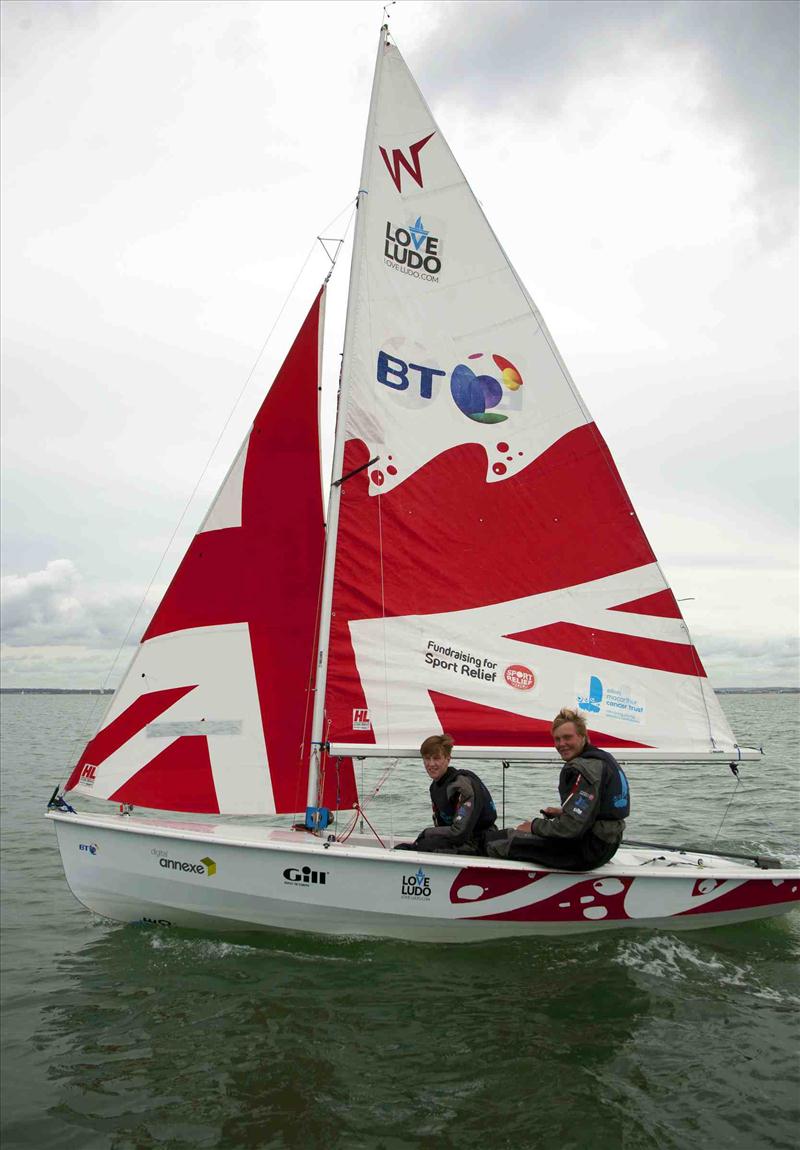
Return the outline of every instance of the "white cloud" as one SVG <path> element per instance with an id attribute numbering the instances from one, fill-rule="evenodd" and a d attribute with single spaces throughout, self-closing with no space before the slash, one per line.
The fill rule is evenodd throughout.
<path id="1" fill-rule="evenodd" d="M 53 685 L 87 684 L 122 637 L 225 419 L 314 236 L 355 195 L 379 12 L 365 3 L 30 4 L 4 4 L 4 549 L 8 667 L 31 684 L 38 673 Z M 502 241 L 540 308 L 613 453 L 644 525 L 685 607 L 705 660 L 720 686 L 791 675 L 784 661 L 798 623 L 792 579 L 797 562 L 797 256 L 794 222 L 784 215 L 785 191 L 796 178 L 797 6 L 780 3 L 498 3 L 402 4 L 390 9 L 396 37 Z M 320 251 L 312 258 L 158 576 L 167 579 L 222 476 L 327 264 Z M 329 297 L 326 426 L 331 426 L 342 324 L 341 268 Z"/>
<path id="2" fill-rule="evenodd" d="M 136 614 L 139 603 L 134 594 L 120 587 L 104 588 L 87 584 L 71 560 L 57 559 L 48 563 L 45 569 L 23 575 L 9 574 L 0 579 L 3 637 L 7 647 L 54 649 L 63 645 L 71 648 L 72 656 L 63 655 L 66 660 L 85 648 L 112 648 L 138 641 L 138 632 L 126 636 L 126 629 Z M 138 631 L 144 628 L 148 612 L 139 612 Z"/>

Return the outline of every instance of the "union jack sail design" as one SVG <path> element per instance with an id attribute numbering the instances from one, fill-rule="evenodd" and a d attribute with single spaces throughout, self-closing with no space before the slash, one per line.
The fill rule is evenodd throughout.
<path id="1" fill-rule="evenodd" d="M 320 291 L 222 486 L 160 604 L 97 735 L 88 743 L 65 788 L 151 808 L 217 814 L 270 814 L 305 810 L 317 608 L 324 547 L 324 533 L 318 435 L 318 396 L 324 291 Z M 351 764 L 344 762 L 336 779 L 331 772 L 325 797 L 329 806 L 349 807 L 356 798 Z"/>

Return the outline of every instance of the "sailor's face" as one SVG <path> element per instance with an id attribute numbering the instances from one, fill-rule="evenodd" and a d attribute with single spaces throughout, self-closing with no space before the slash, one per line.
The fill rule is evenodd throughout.
<path id="1" fill-rule="evenodd" d="M 423 757 L 423 764 L 428 775 L 432 780 L 437 781 L 445 774 L 449 767 L 450 763 L 450 755 L 440 751 L 435 754 L 429 755 Z"/>
<path id="2" fill-rule="evenodd" d="M 565 722 L 556 729 L 553 735 L 555 747 L 562 759 L 567 762 L 580 755 L 586 743 L 586 737 L 579 734 L 573 722 Z"/>

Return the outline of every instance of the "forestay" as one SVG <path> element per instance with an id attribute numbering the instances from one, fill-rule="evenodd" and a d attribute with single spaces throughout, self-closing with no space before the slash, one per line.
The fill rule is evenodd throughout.
<path id="1" fill-rule="evenodd" d="M 445 729 L 462 745 L 510 753 L 550 745 L 549 720 L 562 705 L 578 706 L 589 717 L 592 739 L 601 746 L 643 751 L 643 757 L 700 757 L 736 753 L 733 736 L 609 452 L 536 309 L 494 234 L 398 51 L 383 38 L 375 79 L 359 203 L 338 436 L 342 475 L 363 469 L 341 484 L 326 702 L 331 743 L 372 754 L 411 749 L 428 733 Z"/>

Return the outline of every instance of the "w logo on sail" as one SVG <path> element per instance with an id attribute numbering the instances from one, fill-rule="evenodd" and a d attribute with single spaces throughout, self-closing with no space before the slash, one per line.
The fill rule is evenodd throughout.
<path id="1" fill-rule="evenodd" d="M 435 132 L 433 132 L 410 146 L 410 160 L 406 158 L 401 148 L 392 149 L 391 161 L 384 146 L 379 146 L 379 150 L 389 173 L 399 193 L 402 193 L 402 168 L 408 173 L 420 188 L 424 187 L 419 154 L 427 142 L 431 139 Z"/>

